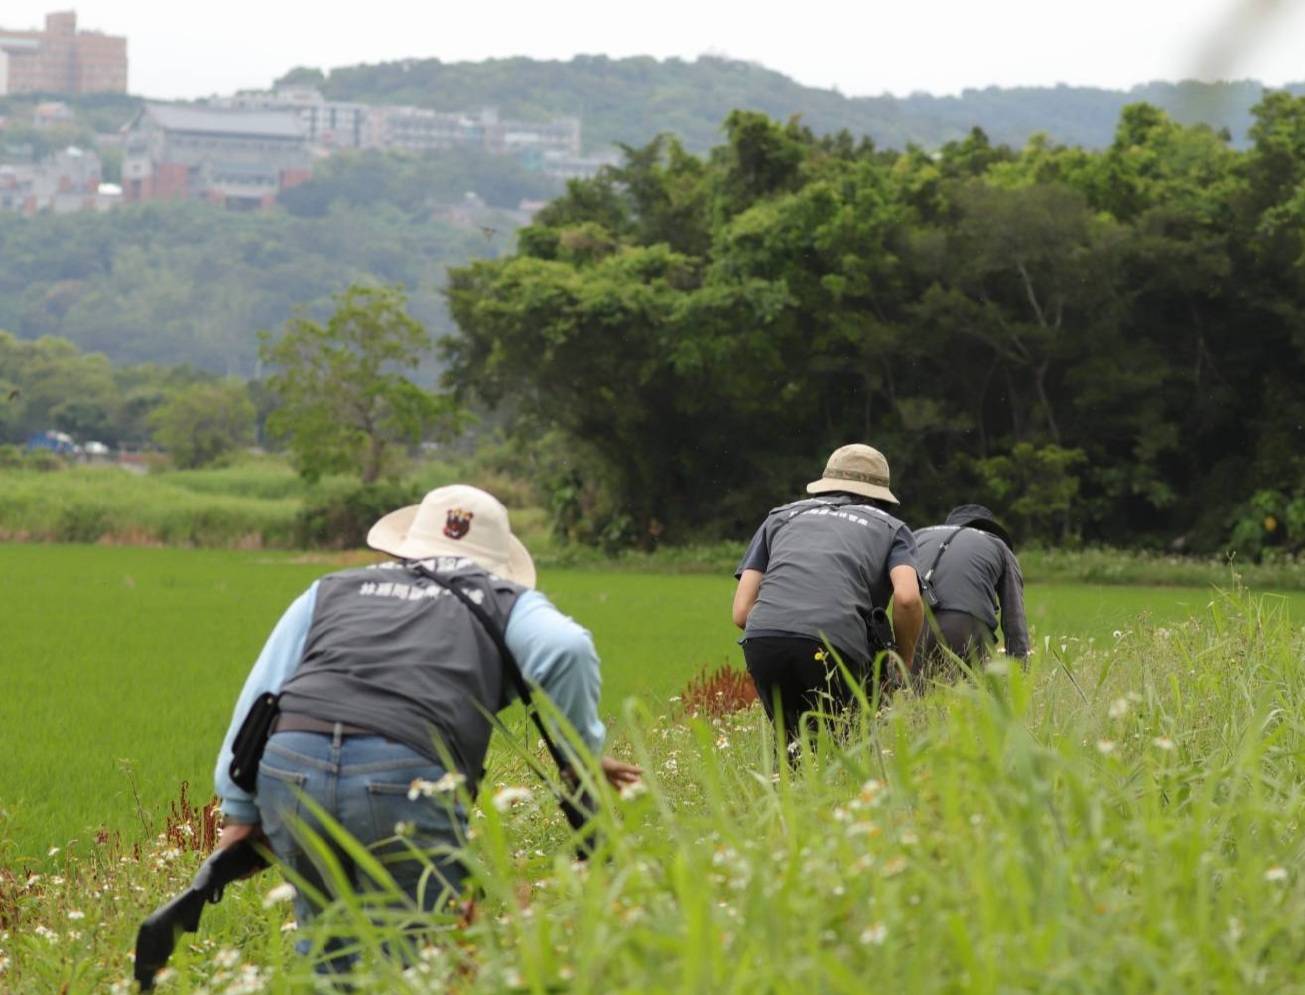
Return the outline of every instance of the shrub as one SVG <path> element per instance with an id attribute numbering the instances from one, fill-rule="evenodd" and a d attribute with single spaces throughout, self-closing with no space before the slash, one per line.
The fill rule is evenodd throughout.
<path id="1" fill-rule="evenodd" d="M 329 494 L 309 499 L 296 518 L 296 544 L 304 547 L 353 548 L 364 546 L 368 530 L 382 516 L 400 507 L 421 501 L 421 489 L 411 484 L 382 482 L 358 486 L 344 492 Z"/>
<path id="2" fill-rule="evenodd" d="M 59 541 L 68 542 L 94 542 L 111 530 L 110 516 L 105 508 L 89 504 L 71 504 L 63 509 L 59 515 L 54 538 Z"/>

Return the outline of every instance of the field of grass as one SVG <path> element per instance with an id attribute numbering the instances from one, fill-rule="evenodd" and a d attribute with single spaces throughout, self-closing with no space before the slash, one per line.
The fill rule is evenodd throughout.
<path id="1" fill-rule="evenodd" d="M 279 553 L 60 545 L 0 545 L 0 597 L 8 605 L 4 652 L 8 693 L 0 696 L 0 724 L 23 746 L 0 769 L 0 807 L 8 858 L 33 857 L 101 825 L 126 833 L 153 826 L 182 779 L 207 792 L 213 755 L 244 676 L 280 613 L 314 578 L 333 569 L 334 558 Z M 742 661 L 727 614 L 734 583 L 730 577 L 554 569 L 542 572 L 541 586 L 559 606 L 591 629 L 604 661 L 604 703 L 613 717 L 624 699 L 634 696 L 659 711 L 696 671 Z M 1209 590 L 1057 585 L 1029 590 L 1028 610 L 1035 643 L 1045 636 L 1057 647 L 1106 644 L 1141 617 L 1167 626 L 1198 612 L 1212 599 Z M 1305 596 L 1292 595 L 1298 614 L 1305 618 Z"/>
<path id="2" fill-rule="evenodd" d="M 1301 671 L 1305 596 L 1224 596 L 1208 589 L 1031 585 L 1027 597 L 1037 653 L 1029 673 L 990 674 L 980 686 L 943 689 L 864 719 L 778 783 L 756 708 L 711 724 L 686 722 L 668 701 L 700 667 L 742 661 L 728 620 L 729 576 L 547 569 L 540 586 L 592 630 L 604 660 L 605 700 L 616 752 L 640 759 L 651 775 L 643 798 L 609 801 L 611 859 L 580 872 L 566 859 L 565 829 L 519 761 L 506 749 L 495 752 L 472 848 L 486 893 L 481 915 L 404 976 L 381 957 L 367 957 L 363 991 L 862 991 L 869 977 L 888 990 L 1291 990 L 1305 985 L 1305 900 L 1298 829 L 1305 797 L 1305 684 Z M 5 687 L 0 715 L 11 748 L 0 777 L 0 990 L 94 992 L 123 981 L 138 918 L 193 871 L 197 858 L 180 832 L 156 842 L 181 779 L 207 798 L 212 758 L 240 682 L 279 612 L 312 578 L 333 568 L 328 558 L 269 552 L 0 545 Z M 304 991 L 306 965 L 290 953 L 286 906 L 263 902 L 272 876 L 239 886 L 206 919 L 202 940 L 179 951 L 172 991 Z M 499 784 L 531 785 L 536 801 L 501 815 L 489 801 Z M 337 912 L 374 948 L 386 935 L 346 906 Z M 139 854 L 93 840 L 101 824 L 145 846 Z"/>

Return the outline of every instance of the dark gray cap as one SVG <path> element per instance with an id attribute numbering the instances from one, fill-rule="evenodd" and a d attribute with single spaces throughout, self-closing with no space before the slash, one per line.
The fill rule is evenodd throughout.
<path id="1" fill-rule="evenodd" d="M 1013 551 L 1015 547 L 1014 541 L 1009 532 L 995 520 L 993 512 L 986 507 L 978 504 L 963 504 L 952 509 L 944 523 L 949 526 L 957 526 L 970 527 L 991 533 L 1000 539 Z"/>

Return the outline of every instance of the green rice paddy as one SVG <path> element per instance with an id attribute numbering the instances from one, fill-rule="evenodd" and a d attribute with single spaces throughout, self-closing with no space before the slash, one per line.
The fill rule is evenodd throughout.
<path id="1" fill-rule="evenodd" d="M 0 545 L 4 691 L 0 695 L 0 726 L 13 746 L 0 770 L 0 838 L 7 859 L 34 858 L 102 826 L 130 836 L 155 827 L 182 780 L 207 797 L 215 753 L 244 677 L 280 613 L 313 579 L 335 568 L 326 558 L 261 551 L 151 549 L 66 545 Z M 604 708 L 609 724 L 619 727 L 622 702 L 634 696 L 653 712 L 667 711 L 670 699 L 701 668 L 743 664 L 728 611 L 734 583 L 730 576 L 552 569 L 541 572 L 540 587 L 563 609 L 591 630 L 603 660 Z M 1026 594 L 1035 647 L 1106 645 L 1137 624 L 1173 625 L 1203 610 L 1213 597 L 1209 589 L 1056 585 L 1032 586 Z M 1297 617 L 1305 619 L 1305 593 L 1285 595 Z"/>

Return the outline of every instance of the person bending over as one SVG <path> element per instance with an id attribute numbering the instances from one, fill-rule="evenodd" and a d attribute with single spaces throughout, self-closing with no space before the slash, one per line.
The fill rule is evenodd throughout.
<path id="1" fill-rule="evenodd" d="M 301 823 L 326 838 L 356 891 L 369 887 L 346 850 L 334 845 L 303 799 L 311 799 L 382 860 L 398 886 L 427 911 L 462 888 L 466 871 L 451 854 L 464 841 L 467 815 L 450 790 L 428 798 L 421 791 L 464 783 L 474 796 L 493 730 L 490 717 L 513 697 L 501 658 L 485 627 L 462 601 L 412 568 L 414 560 L 455 583 L 493 620 L 528 681 L 547 694 L 591 750 L 600 751 L 606 731 L 598 716 L 600 665 L 590 635 L 534 589 L 536 572 L 528 551 L 510 531 L 507 511 L 493 496 L 474 487 L 454 485 L 430 491 L 419 504 L 392 511 L 371 528 L 367 545 L 396 557 L 396 562 L 332 573 L 316 581 L 284 612 L 244 683 L 217 760 L 215 780 L 223 814 L 220 848 L 263 834 L 280 861 L 325 895 L 331 890 L 296 832 Z M 266 746 L 252 798 L 229 777 L 233 737 L 255 699 L 265 691 L 279 692 L 280 713 Z M 618 787 L 639 779 L 639 769 L 604 756 L 600 764 L 607 779 Z M 295 904 L 301 925 L 318 911 L 302 892 Z M 413 856 L 414 849 L 432 856 L 436 878 L 422 880 L 426 862 Z"/>
<path id="2" fill-rule="evenodd" d="M 984 662 L 995 643 L 999 616 L 1008 656 L 1023 659 L 1030 653 L 1023 597 L 1023 577 L 1011 534 L 996 521 L 992 512 L 982 505 L 966 504 L 953 509 L 943 525 L 924 528 L 914 532 L 932 617 L 920 642 L 918 671 L 924 676 L 943 677 L 954 675 L 956 657 L 972 664 Z"/>
<path id="3" fill-rule="evenodd" d="M 782 722 L 790 743 L 795 742 L 800 714 L 818 708 L 823 695 L 829 695 L 835 711 L 851 704 L 855 696 L 825 646 L 829 645 L 862 686 L 871 675 L 876 653 L 886 647 L 874 644 L 870 628 L 873 611 L 893 605 L 893 635 L 902 661 L 912 661 L 923 616 L 912 531 L 888 511 L 899 503 L 889 488 L 889 466 L 882 454 L 868 445 L 854 444 L 838 448 L 829 458 L 823 476 L 806 487 L 812 496 L 772 510 L 757 530 L 735 573 L 738 583 L 733 602 L 733 622 L 745 631 L 742 642 L 746 664 L 767 715 Z"/>

